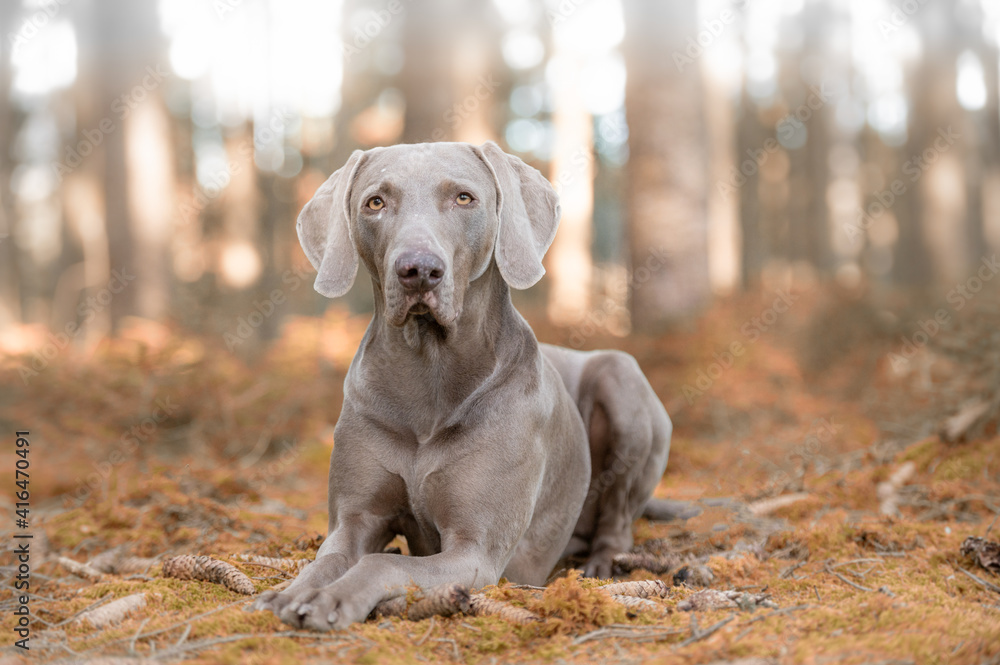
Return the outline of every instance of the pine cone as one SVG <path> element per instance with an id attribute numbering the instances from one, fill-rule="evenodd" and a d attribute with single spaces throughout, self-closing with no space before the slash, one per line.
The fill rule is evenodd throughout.
<path id="1" fill-rule="evenodd" d="M 600 590 L 613 595 L 619 595 L 632 596 L 642 598 L 658 597 L 663 598 L 667 597 L 669 593 L 669 587 L 661 580 L 645 580 L 615 583 L 599 587 Z"/>
<path id="2" fill-rule="evenodd" d="M 221 584 L 235 592 L 251 596 L 255 591 L 252 581 L 244 574 L 230 564 L 205 556 L 182 555 L 177 557 L 165 559 L 162 564 L 163 576 L 184 580 L 197 580 Z"/>
<path id="3" fill-rule="evenodd" d="M 470 610 L 473 615 L 480 616 L 497 616 L 509 622 L 521 625 L 527 625 L 541 620 L 539 616 L 523 608 L 512 605 L 503 601 L 490 599 L 480 593 L 471 595 Z"/>

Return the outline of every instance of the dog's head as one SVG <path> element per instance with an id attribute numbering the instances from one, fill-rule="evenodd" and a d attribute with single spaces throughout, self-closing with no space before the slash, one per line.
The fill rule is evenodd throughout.
<path id="1" fill-rule="evenodd" d="M 356 277 L 360 257 L 381 290 L 388 322 L 403 327 L 411 317 L 431 317 L 446 329 L 460 317 L 467 286 L 482 276 L 494 260 L 504 281 L 515 289 L 526 289 L 538 281 L 544 273 L 542 258 L 554 238 L 559 218 L 558 197 L 550 184 L 539 172 L 490 142 L 480 146 L 461 143 L 432 143 L 405 145 L 354 152 L 344 166 L 328 178 L 301 212 L 296 227 L 305 254 L 318 272 L 314 289 L 330 298 L 346 294 Z"/>

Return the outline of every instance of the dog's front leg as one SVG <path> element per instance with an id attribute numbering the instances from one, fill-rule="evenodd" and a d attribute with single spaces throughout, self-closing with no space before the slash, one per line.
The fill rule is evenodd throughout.
<path id="1" fill-rule="evenodd" d="M 265 591 L 255 603 L 254 609 L 270 610 L 286 623 L 298 627 L 302 627 L 302 604 L 317 591 L 328 586 L 339 579 L 367 553 L 381 549 L 392 536 L 387 519 L 368 513 L 358 513 L 339 516 L 336 527 L 320 547 L 315 560 L 300 573 L 288 588 L 281 592 Z"/>
<path id="2" fill-rule="evenodd" d="M 344 629 L 353 623 L 363 621 L 380 601 L 405 594 L 408 586 L 415 585 L 425 589 L 447 583 L 458 583 L 470 587 L 495 584 L 502 573 L 502 563 L 491 560 L 489 553 L 475 543 L 451 548 L 431 556 L 417 557 L 380 553 L 366 555 L 341 578 L 328 586 L 311 594 L 298 608 L 303 617 L 303 625 L 313 630 L 326 631 L 333 629 Z"/>
<path id="3" fill-rule="evenodd" d="M 507 445 L 507 451 L 490 439 L 501 435 L 493 432 L 475 432 L 477 448 L 453 446 L 441 467 L 426 474 L 420 483 L 419 499 L 425 521 L 440 533 L 440 552 L 426 556 L 406 556 L 375 551 L 364 555 L 341 577 L 329 585 L 301 597 L 296 612 L 305 627 L 315 630 L 342 629 L 355 622 L 363 621 L 380 601 L 405 594 L 408 586 L 414 585 L 426 589 L 445 583 L 459 583 L 470 587 L 495 584 L 511 561 L 517 547 L 532 521 L 544 462 L 529 446 Z M 482 447 L 495 452 L 493 456 L 476 454 Z"/>

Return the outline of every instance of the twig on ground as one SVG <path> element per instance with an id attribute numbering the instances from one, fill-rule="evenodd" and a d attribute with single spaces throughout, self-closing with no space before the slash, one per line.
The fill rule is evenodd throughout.
<path id="1" fill-rule="evenodd" d="M 457 644 L 454 639 L 448 638 L 435 638 L 433 641 L 441 643 L 449 643 L 452 648 L 454 657 L 456 661 L 460 661 L 460 652 Z"/>
<path id="2" fill-rule="evenodd" d="M 56 559 L 58 563 L 69 572 L 82 578 L 94 582 L 102 581 L 104 577 L 101 572 L 86 564 L 75 561 L 75 560 L 60 556 Z"/>
<path id="3" fill-rule="evenodd" d="M 877 563 L 881 564 L 883 563 L 880 559 L 864 558 L 859 558 L 835 564 L 830 567 L 834 569 L 849 565 L 861 563 Z"/>
<path id="4" fill-rule="evenodd" d="M 228 609 L 236 605 L 249 603 L 248 600 L 242 599 L 231 603 L 227 604 L 199 614 L 166 627 L 152 631 L 148 633 L 138 635 L 137 639 L 143 639 L 168 632 L 197 620 Z M 126 641 L 131 638 L 126 637 L 107 642 L 104 646 Z"/>
<path id="5" fill-rule="evenodd" d="M 966 575 L 986 588 L 995 592 L 1000 593 L 1000 587 L 996 586 L 989 582 L 980 578 L 974 574 L 968 571 L 963 568 L 959 567 L 958 569 Z"/>
<path id="6" fill-rule="evenodd" d="M 772 611 L 766 614 L 754 617 L 746 621 L 741 625 L 748 625 L 777 616 L 791 613 L 812 607 L 812 604 L 801 604 Z"/>
<path id="7" fill-rule="evenodd" d="M 916 470 L 915 462 L 907 461 L 885 481 L 878 484 L 876 488 L 877 495 L 880 501 L 879 512 L 884 515 L 895 516 L 899 514 L 899 497 L 898 490 L 906 483 Z"/>
<path id="8" fill-rule="evenodd" d="M 132 639 L 129 644 L 128 649 L 128 653 L 133 655 L 137 653 L 135 649 L 135 645 L 138 638 L 144 628 L 153 617 L 146 617 L 140 624 L 133 635 Z"/>
<path id="9" fill-rule="evenodd" d="M 77 618 L 76 622 L 88 622 L 92 628 L 102 628 L 113 623 L 120 621 L 135 610 L 144 607 L 146 602 L 144 593 L 137 593 L 116 600 L 82 614 Z"/>
<path id="10" fill-rule="evenodd" d="M 70 617 L 52 625 L 53 628 L 61 627 L 71 622 L 84 613 L 92 610 L 113 599 L 113 594 L 107 594 L 89 606 L 77 612 Z"/>
<path id="11" fill-rule="evenodd" d="M 973 401 L 965 404 L 958 412 L 947 419 L 940 433 L 941 439 L 947 443 L 954 443 L 962 440 L 978 421 L 983 416 L 989 412 L 992 405 L 989 401 L 978 398 Z"/>
<path id="12" fill-rule="evenodd" d="M 836 577 L 845 583 L 861 591 L 875 593 L 876 590 L 862 586 L 848 579 L 831 568 L 828 561 L 824 567 L 824 571 Z"/>
<path id="13" fill-rule="evenodd" d="M 810 497 L 808 493 L 802 492 L 783 495 L 762 499 L 751 503 L 747 505 L 747 509 L 753 516 L 763 516 L 768 515 L 780 509 L 794 504 Z"/>
<path id="14" fill-rule="evenodd" d="M 613 624 L 590 632 L 575 638 L 572 644 L 576 646 L 591 641 L 603 639 L 622 639 L 639 642 L 659 641 L 671 636 L 681 634 L 681 630 L 659 626 L 638 626 Z"/>
<path id="15" fill-rule="evenodd" d="M 120 575 L 137 574 L 145 573 L 149 568 L 158 563 L 158 559 L 153 558 L 126 556 L 126 547 L 117 547 L 106 551 L 90 559 L 87 565 L 103 573 Z"/>
<path id="16" fill-rule="evenodd" d="M 370 641 L 355 635 L 348 633 L 325 634 L 321 633 L 308 633 L 297 631 L 286 631 L 274 633 L 245 633 L 190 642 L 178 647 L 173 647 L 156 653 L 157 660 L 172 659 L 184 654 L 200 651 L 224 644 L 247 639 L 259 639 L 263 637 L 271 638 L 278 637 L 301 637 L 324 641 L 340 641 L 360 639 L 370 643 Z"/>
<path id="17" fill-rule="evenodd" d="M 733 638 L 732 643 L 734 643 L 738 641 L 744 637 L 753 630 L 750 628 L 746 628 L 738 634 Z"/>
<path id="18" fill-rule="evenodd" d="M 427 639 L 436 627 L 436 616 L 431 616 L 428 628 L 424 635 L 420 639 L 415 642 L 415 646 L 421 646 Z"/>
<path id="19" fill-rule="evenodd" d="M 782 579 L 786 579 L 790 577 L 797 580 L 800 579 L 804 579 L 794 575 L 794 571 L 805 566 L 808 562 L 806 559 L 786 568 L 780 573 L 779 577 Z"/>
<path id="20" fill-rule="evenodd" d="M 682 648 L 694 643 L 705 639 L 709 637 L 734 619 L 736 615 L 730 615 L 729 617 L 711 626 L 703 631 L 698 630 L 694 615 L 692 618 L 692 636 L 678 644 L 678 648 Z"/>

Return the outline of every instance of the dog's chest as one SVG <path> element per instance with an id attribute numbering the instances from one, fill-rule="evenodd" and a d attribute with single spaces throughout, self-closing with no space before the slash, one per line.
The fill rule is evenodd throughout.
<path id="1" fill-rule="evenodd" d="M 406 505 L 400 507 L 402 528 L 412 550 L 429 548 L 437 551 L 440 546 L 439 525 L 446 516 L 445 512 L 449 503 L 446 497 L 448 483 L 446 461 L 440 454 L 432 454 L 424 450 L 427 445 L 414 445 L 403 450 L 396 450 L 386 468 L 401 479 L 405 489 Z M 423 546 L 414 542 L 416 538 Z"/>

